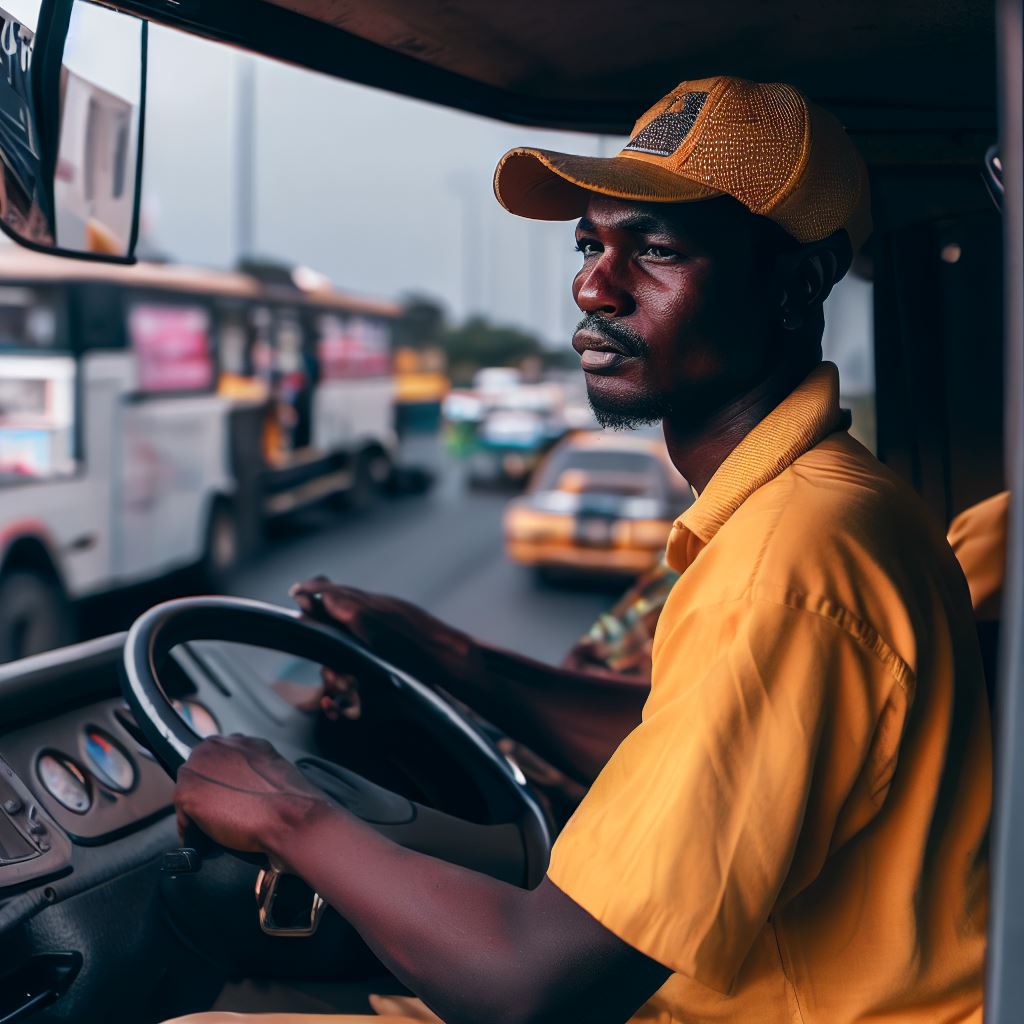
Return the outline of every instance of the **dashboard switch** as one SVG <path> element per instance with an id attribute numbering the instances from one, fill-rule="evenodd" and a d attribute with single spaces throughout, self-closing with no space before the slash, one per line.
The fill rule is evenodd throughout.
<path id="1" fill-rule="evenodd" d="M 38 806 L 32 805 L 29 809 L 27 817 L 27 830 L 33 836 L 41 836 L 46 834 L 47 830 L 46 826 L 39 818 Z"/>
<path id="2" fill-rule="evenodd" d="M 20 813 L 24 806 L 21 800 L 16 797 L 12 797 L 4 801 L 3 805 L 3 810 L 9 815 L 15 815 Z"/>

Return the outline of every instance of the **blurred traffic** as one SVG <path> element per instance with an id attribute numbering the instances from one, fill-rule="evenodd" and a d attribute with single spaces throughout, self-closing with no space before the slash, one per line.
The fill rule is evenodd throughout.
<path id="1" fill-rule="evenodd" d="M 613 437 L 597 431 L 577 376 L 532 350 L 505 366 L 473 366 L 463 353 L 459 370 L 470 386 L 453 389 L 445 344 L 416 345 L 415 310 L 396 302 L 348 294 L 309 269 L 249 261 L 230 273 L 155 264 L 111 268 L 8 249 L 0 254 L 0 514 L 4 550 L 0 582 L 0 657 L 7 660 L 61 645 L 83 635 L 80 609 L 143 584 L 172 591 L 227 589 L 282 544 L 294 544 L 298 532 L 323 530 L 323 515 L 357 517 L 386 497 L 400 504 L 440 483 L 446 493 L 501 484 L 487 508 L 508 505 L 504 526 L 509 559 L 533 568 L 602 570 L 617 574 L 622 586 L 658 559 L 672 519 L 690 498 L 683 482 L 670 467 L 660 437 Z M 114 611 L 97 617 L 99 630 L 120 626 Z M 493 548 L 502 551 L 500 515 L 493 515 Z M 455 559 L 458 536 L 436 541 Z M 287 518 L 287 530 L 270 529 Z"/>

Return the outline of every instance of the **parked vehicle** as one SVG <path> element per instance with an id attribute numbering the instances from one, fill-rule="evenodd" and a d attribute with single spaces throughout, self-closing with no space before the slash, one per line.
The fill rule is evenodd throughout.
<path id="1" fill-rule="evenodd" d="M 571 435 L 556 446 L 534 474 L 526 494 L 510 502 L 505 518 L 506 548 L 509 558 L 549 578 L 554 573 L 595 573 L 635 577 L 650 568 L 663 553 L 672 521 L 693 501 L 688 485 L 671 463 L 660 435 L 620 435 L 603 432 L 582 432 Z"/>

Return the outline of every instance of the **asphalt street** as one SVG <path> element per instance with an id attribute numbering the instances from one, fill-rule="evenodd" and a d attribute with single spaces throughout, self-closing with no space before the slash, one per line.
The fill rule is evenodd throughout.
<path id="1" fill-rule="evenodd" d="M 318 574 L 358 587 L 403 597 L 480 638 L 555 663 L 617 595 L 615 589 L 584 584 L 554 587 L 538 583 L 527 569 L 508 562 L 503 551 L 501 519 L 509 494 L 466 489 L 457 469 L 451 469 L 429 494 L 380 500 L 369 512 L 358 514 L 314 510 L 283 526 L 249 566 L 236 573 L 227 589 L 234 594 L 288 605 L 287 589 L 294 582 Z"/>

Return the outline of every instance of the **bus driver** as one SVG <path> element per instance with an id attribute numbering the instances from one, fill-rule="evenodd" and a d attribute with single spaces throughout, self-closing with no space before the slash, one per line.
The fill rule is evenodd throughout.
<path id="1" fill-rule="evenodd" d="M 178 774 L 177 813 L 229 848 L 265 853 L 303 878 L 357 928 L 387 968 L 449 1024 L 504 1022 L 741 1021 L 745 1024 L 981 1021 L 991 774 L 989 717 L 967 585 L 944 538 L 910 490 L 849 436 L 839 407 L 836 369 L 821 361 L 822 303 L 870 229 L 866 169 L 837 121 L 790 87 L 721 77 L 683 83 L 642 116 L 622 154 L 599 160 L 522 148 L 505 155 L 496 172 L 496 196 L 513 213 L 543 219 L 575 219 L 582 264 L 572 291 L 586 319 L 574 338 L 594 408 L 608 425 L 662 420 L 670 457 L 701 495 L 672 528 L 667 560 L 681 574 L 660 615 L 644 718 L 612 755 L 555 844 L 545 881 L 529 892 L 401 848 L 331 802 L 266 743 L 232 736 L 205 741 Z"/>

